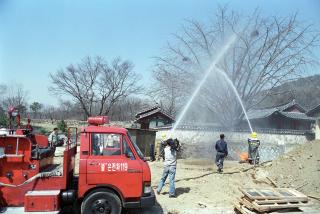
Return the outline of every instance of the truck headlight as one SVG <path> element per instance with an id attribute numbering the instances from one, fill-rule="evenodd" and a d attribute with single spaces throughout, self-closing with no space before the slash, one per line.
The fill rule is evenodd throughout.
<path id="1" fill-rule="evenodd" d="M 150 194 L 151 192 L 151 182 L 144 182 L 144 187 L 143 192 L 146 196 L 146 194 Z"/>

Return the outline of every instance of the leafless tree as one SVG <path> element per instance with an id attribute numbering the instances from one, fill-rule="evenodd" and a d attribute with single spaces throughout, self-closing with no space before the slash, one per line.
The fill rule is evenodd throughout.
<path id="1" fill-rule="evenodd" d="M 66 100 L 59 100 L 60 105 L 55 107 L 56 106 L 47 105 L 42 108 L 41 112 L 37 112 L 42 118 L 40 119 L 50 119 L 53 123 L 55 119 L 56 120 L 86 120 L 87 118 L 83 116 L 82 112 L 83 110 L 79 107 L 79 103 L 74 103 L 70 101 Z M 127 97 L 114 104 L 110 110 L 109 116 L 112 121 L 131 121 L 135 119 L 135 114 L 149 105 L 142 99 L 135 97 Z"/>
<path id="2" fill-rule="evenodd" d="M 180 78 L 178 74 L 174 72 L 168 72 L 164 69 L 162 70 L 158 70 L 154 73 L 154 77 L 156 81 L 154 85 L 152 87 L 148 92 L 149 97 L 155 102 L 156 102 L 169 114 L 173 116 L 176 116 L 177 107 L 181 107 L 178 105 L 181 104 L 181 98 L 183 94 L 182 90 L 186 87 L 185 86 L 180 84 L 182 84 L 181 78 L 179 82 L 177 80 Z"/>
<path id="3" fill-rule="evenodd" d="M 117 103 L 111 108 L 110 113 L 110 119 L 113 121 L 133 121 L 135 118 L 135 114 L 137 113 L 149 105 L 145 102 L 145 100 L 139 98 L 133 97 L 129 97 L 125 99 L 124 99 Z"/>
<path id="4" fill-rule="evenodd" d="M 54 123 L 54 119 L 57 119 L 56 108 L 54 106 L 50 105 L 46 105 L 46 107 L 45 105 L 42 111 L 42 115 L 43 115 L 45 119 L 50 119 L 52 124 Z"/>
<path id="5" fill-rule="evenodd" d="M 2 99 L 2 105 L 4 109 L 8 109 L 10 107 L 14 107 L 19 110 L 19 111 L 22 115 L 26 113 L 27 107 L 27 101 L 26 101 L 28 93 L 27 92 L 23 87 L 23 86 L 24 85 L 15 83 L 9 86 L 5 86 L 1 87 L 6 90 L 3 91 L 5 91 Z"/>
<path id="6" fill-rule="evenodd" d="M 55 73 L 49 74 L 53 85 L 48 89 L 57 94 L 65 94 L 71 96 L 75 101 L 79 103 L 85 115 L 86 116 L 108 114 L 112 106 L 120 100 L 132 94 L 138 93 L 141 89 L 139 85 L 139 77 L 133 70 L 133 64 L 127 60 L 123 61 L 119 58 L 114 59 L 109 65 L 102 57 L 97 57 L 94 59 L 87 57 L 80 63 L 75 66 L 71 64 L 65 69 L 60 70 Z"/>
<path id="7" fill-rule="evenodd" d="M 166 86 L 161 79 L 173 78 L 180 93 L 176 93 L 177 96 L 187 98 L 203 76 L 207 69 L 221 50 L 223 44 L 227 42 L 231 36 L 236 36 L 236 40 L 222 57 L 215 65 L 197 98 L 200 107 L 208 111 L 223 124 L 228 125 L 234 121 L 243 117 L 242 111 L 231 88 L 217 71 L 218 69 L 228 75 L 248 110 L 255 107 L 267 97 L 274 87 L 304 74 L 305 69 L 316 62 L 313 56 L 313 50 L 319 43 L 319 34 L 312 26 L 298 20 L 297 14 L 287 17 L 265 17 L 257 10 L 247 16 L 240 14 L 225 7 L 220 7 L 209 24 L 203 24 L 194 20 L 188 21 L 182 28 L 182 33 L 174 35 L 174 40 L 168 44 L 166 50 L 162 56 L 156 57 L 156 67 L 154 73 L 154 78 L 159 85 L 159 91 L 167 91 L 161 97 L 169 97 L 166 101 L 170 102 L 170 90 L 173 86 Z"/>

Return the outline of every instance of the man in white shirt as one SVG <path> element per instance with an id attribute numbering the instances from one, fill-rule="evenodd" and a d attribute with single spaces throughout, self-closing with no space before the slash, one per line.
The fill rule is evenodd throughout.
<path id="1" fill-rule="evenodd" d="M 56 146 L 58 144 L 59 140 L 58 132 L 58 128 L 54 128 L 52 133 L 50 134 L 48 138 L 49 146 Z"/>
<path id="2" fill-rule="evenodd" d="M 171 138 L 166 141 L 166 145 L 164 149 L 164 167 L 163 174 L 157 189 L 157 194 L 159 195 L 163 187 L 168 176 L 169 175 L 170 182 L 169 193 L 169 197 L 172 198 L 176 197 L 175 194 L 175 176 L 176 172 L 177 156 L 177 152 L 175 148 L 174 147 L 174 142 Z"/>

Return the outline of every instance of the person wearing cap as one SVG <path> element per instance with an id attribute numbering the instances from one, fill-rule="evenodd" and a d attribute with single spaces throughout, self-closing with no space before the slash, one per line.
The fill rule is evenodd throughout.
<path id="1" fill-rule="evenodd" d="M 215 145 L 216 152 L 216 159 L 215 161 L 218 168 L 218 172 L 220 173 L 223 172 L 223 165 L 224 159 L 228 154 L 228 150 L 226 141 L 223 139 L 225 138 L 224 134 L 220 134 L 220 140 L 217 141 Z"/>
<path id="2" fill-rule="evenodd" d="M 258 151 L 260 144 L 260 140 L 258 140 L 256 132 L 252 132 L 248 140 L 248 160 L 250 164 L 254 164 L 254 165 L 259 163 L 260 156 L 259 155 L 259 149 Z"/>
<path id="3" fill-rule="evenodd" d="M 162 177 L 160 180 L 160 182 L 157 189 L 157 194 L 159 195 L 163 187 L 168 176 L 169 176 L 169 196 L 170 198 L 174 198 L 176 197 L 175 192 L 175 176 L 176 172 L 177 156 L 177 152 L 175 148 L 174 150 L 174 141 L 173 139 L 169 139 L 165 141 L 166 143 L 164 150 L 164 168 L 163 172 Z"/>

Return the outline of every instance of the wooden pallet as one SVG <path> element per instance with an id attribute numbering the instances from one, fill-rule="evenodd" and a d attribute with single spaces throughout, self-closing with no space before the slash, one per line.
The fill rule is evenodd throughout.
<path id="1" fill-rule="evenodd" d="M 308 201 L 308 197 L 300 192 L 294 189 L 290 188 L 266 188 L 262 189 L 250 188 L 243 188 L 245 189 L 240 189 L 241 192 L 250 199 L 253 200 L 264 200 L 268 199 L 281 200 L 290 200 L 297 201 L 306 202 Z"/>
<path id="2" fill-rule="evenodd" d="M 249 188 L 244 189 L 239 189 L 244 195 L 239 199 L 238 204 L 234 205 L 236 210 L 237 210 L 241 213 L 259 213 L 270 212 L 283 209 L 297 208 L 308 205 L 308 197 L 301 193 L 293 189 L 287 188 L 274 188 L 276 189 L 270 188 L 261 189 Z"/>
<path id="3" fill-rule="evenodd" d="M 241 202 L 248 208 L 252 210 L 255 210 L 259 212 L 264 212 L 278 210 L 288 208 L 297 208 L 308 205 L 308 203 L 306 202 L 287 202 L 289 201 L 274 202 L 274 200 L 270 200 L 266 203 L 262 204 L 258 204 L 257 201 L 258 200 L 253 200 L 253 201 L 245 197 L 243 197 L 242 199 L 241 197 Z"/>
<path id="4" fill-rule="evenodd" d="M 256 212 L 250 210 L 244 205 L 240 203 L 234 203 L 234 207 L 235 211 L 237 211 L 242 214 L 256 214 Z"/>

